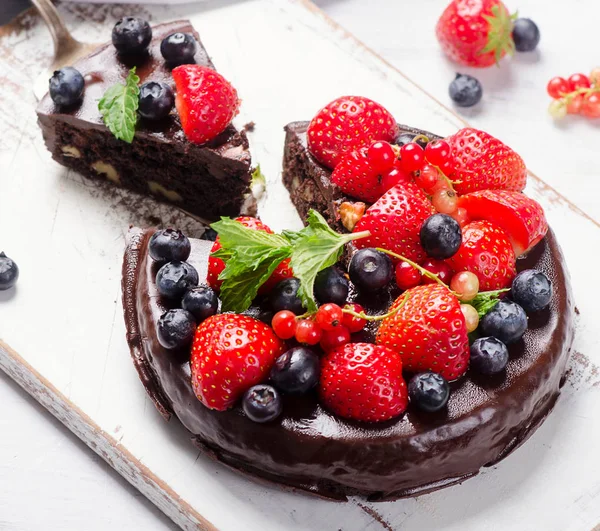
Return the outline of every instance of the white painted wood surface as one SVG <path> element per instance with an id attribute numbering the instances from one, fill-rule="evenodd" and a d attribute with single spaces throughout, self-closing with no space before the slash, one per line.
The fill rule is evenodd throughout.
<path id="1" fill-rule="evenodd" d="M 593 329 L 597 313 L 588 280 L 596 274 L 588 246 L 600 236 L 598 225 L 537 181 L 531 182 L 530 193 L 542 201 L 563 245 L 573 278 L 575 294 L 581 315 L 571 378 L 554 413 L 528 444 L 499 465 L 458 487 L 412 500 L 380 504 L 334 504 L 257 485 L 199 456 L 177 422 L 164 423 L 144 395 L 128 356 L 119 301 L 120 262 L 125 228 L 129 222 L 143 222 L 153 204 L 142 200 L 133 214 L 115 198 L 55 165 L 44 150 L 32 111 L 34 101 L 26 88 L 50 53 L 44 28 L 35 23 L 19 34 L 0 36 L 0 73 L 11 104 L 0 108 L 0 242 L 21 265 L 22 274 L 17 293 L 0 295 L 0 336 L 56 389 L 48 394 L 43 383 L 4 349 L 0 364 L 101 453 L 184 528 L 194 528 L 194 510 L 220 529 L 378 530 L 383 529 L 590 529 L 600 522 L 600 482 L 596 475 L 600 461 L 595 449 L 600 423 L 593 411 L 600 395 L 598 368 L 600 353 Z M 192 19 L 220 70 L 235 83 L 244 100 L 242 121 L 253 120 L 259 124 L 251 139 L 254 155 L 273 184 L 264 213 L 265 221 L 278 228 L 299 223 L 291 211 L 283 189 L 277 184 L 283 137 L 280 127 L 288 121 L 310 117 L 319 106 L 342 93 L 362 93 L 382 102 L 402 121 L 443 133 L 452 132 L 461 123 L 406 80 L 302 3 L 288 0 L 252 0 L 245 2 L 213 2 L 194 6 L 140 10 L 157 21 L 186 16 Z M 150 515 L 133 511 L 119 513 L 113 493 L 99 495 L 104 521 L 94 516 L 94 503 L 89 503 L 84 517 L 61 521 L 46 513 L 57 529 L 164 528 L 164 521 L 149 523 Z M 102 41 L 122 7 L 62 9 L 78 37 Z M 17 498 L 28 499 L 27 509 L 8 522 L 0 509 L 0 529 L 37 529 L 43 521 L 34 508 L 30 488 Z M 31 471 L 52 469 L 52 463 L 30 460 Z M 28 239 L 13 230 L 17 219 Z M 50 481 L 43 481 L 46 490 L 54 491 Z M 600 219 L 600 208 L 589 211 Z M 13 487 L 0 482 L 5 491 Z"/>

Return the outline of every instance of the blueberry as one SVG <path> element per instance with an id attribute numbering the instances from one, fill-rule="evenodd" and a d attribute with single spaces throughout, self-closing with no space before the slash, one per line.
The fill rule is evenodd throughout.
<path id="1" fill-rule="evenodd" d="M 483 337 L 475 340 L 470 348 L 470 366 L 476 371 L 483 374 L 488 375 L 496 374 L 503 371 L 507 364 L 509 356 L 508 350 L 505 344 L 495 337 Z"/>
<path id="2" fill-rule="evenodd" d="M 114 27 L 112 33 L 112 40 L 113 44 L 119 53 L 124 54 L 138 54 L 145 51 L 151 42 L 152 36 L 152 30 L 148 22 L 144 19 L 133 17 L 124 17 L 117 22 Z"/>
<path id="3" fill-rule="evenodd" d="M 274 316 L 274 312 L 270 310 L 266 309 L 261 309 L 257 315 L 257 319 L 270 326 L 271 326 L 272 321 Z"/>
<path id="4" fill-rule="evenodd" d="M 0 291 L 7 290 L 13 287 L 16 283 L 19 277 L 19 269 L 17 265 L 13 260 L 6 256 L 4 252 L 0 252 Z"/>
<path id="5" fill-rule="evenodd" d="M 213 229 L 209 227 L 208 227 L 201 236 L 202 241 L 203 240 L 210 241 L 215 241 L 218 235 L 218 233 Z"/>
<path id="6" fill-rule="evenodd" d="M 399 134 L 393 143 L 399 146 L 402 146 L 409 143 L 412 143 L 417 134 L 408 132 L 404 132 Z M 415 142 L 425 149 L 428 142 L 421 137 Z"/>
<path id="7" fill-rule="evenodd" d="M 65 67 L 54 72 L 49 81 L 49 93 L 51 98 L 56 105 L 62 107 L 71 107 L 81 102 L 85 85 L 83 76 L 79 71 L 71 67 Z"/>
<path id="8" fill-rule="evenodd" d="M 483 90 L 479 81 L 475 78 L 468 75 L 457 73 L 456 78 L 449 84 L 449 93 L 450 97 L 457 106 L 464 107 L 470 107 L 478 103 L 482 99 Z"/>
<path id="9" fill-rule="evenodd" d="M 538 27 L 531 19 L 525 18 L 519 18 L 514 22 L 512 35 L 515 45 L 516 50 L 520 52 L 526 52 L 533 51 L 537 46 L 540 40 L 540 32 Z"/>
<path id="10" fill-rule="evenodd" d="M 191 34 L 178 32 L 167 36 L 161 43 L 160 50 L 166 62 L 173 66 L 185 64 L 191 64 L 195 63 L 194 57 L 197 50 L 197 43 L 195 39 Z"/>
<path id="11" fill-rule="evenodd" d="M 533 269 L 523 271 L 517 275 L 513 281 L 510 295 L 513 300 L 522 307 L 527 312 L 535 312 L 547 307 L 551 299 L 553 291 L 551 282 L 547 276 L 542 272 Z"/>
<path id="12" fill-rule="evenodd" d="M 189 257 L 191 250 L 191 245 L 190 241 L 181 231 L 168 228 L 169 229 L 160 230 L 154 233 L 149 242 L 149 253 L 153 260 L 161 262 L 179 261 L 183 262 Z"/>
<path id="13" fill-rule="evenodd" d="M 500 300 L 481 320 L 480 327 L 483 335 L 488 336 L 492 336 L 507 344 L 513 343 L 519 340 L 523 335 L 527 327 L 527 318 L 525 312 L 521 306 L 514 302 L 509 300 Z"/>
<path id="14" fill-rule="evenodd" d="M 303 306 L 302 301 L 298 295 L 298 290 L 300 286 L 300 281 L 294 277 L 280 281 L 272 290 L 269 297 L 270 306 L 273 312 L 285 310 L 291 311 L 297 315 L 303 314 L 305 310 Z"/>
<path id="15" fill-rule="evenodd" d="M 144 118 L 151 120 L 161 120 L 168 116 L 173 108 L 175 102 L 175 98 L 172 89 L 166 83 L 156 82 L 147 82 L 140 87 L 139 102 L 139 114 Z"/>
<path id="16" fill-rule="evenodd" d="M 188 291 L 184 296 L 182 300 L 182 307 L 193 315 L 197 324 L 199 324 L 209 317 L 216 314 L 218 309 L 218 298 L 215 292 L 207 285 L 200 285 Z"/>
<path id="17" fill-rule="evenodd" d="M 408 384 L 408 390 L 411 403 L 416 405 L 419 408 L 427 412 L 434 412 L 443 408 L 447 403 L 449 396 L 450 390 L 448 382 L 440 375 L 432 372 L 424 372 L 414 375 Z"/>
<path id="18" fill-rule="evenodd" d="M 262 423 L 272 421 L 280 415 L 282 411 L 282 403 L 281 396 L 275 388 L 269 385 L 263 384 L 259 384 L 248 389 L 244 395 L 242 405 L 246 416 L 255 422 Z"/>
<path id="19" fill-rule="evenodd" d="M 159 270 L 156 277 L 156 283 L 159 293 L 164 296 L 171 299 L 180 299 L 189 290 L 198 285 L 199 279 L 196 269 L 187 262 L 173 261 L 162 266 Z"/>
<path id="20" fill-rule="evenodd" d="M 301 394 L 305 393 L 315 386 L 319 382 L 320 365 L 318 356 L 312 351 L 304 347 L 299 346 L 291 349 L 278 357 L 271 371 L 270 376 L 273 383 L 278 389 L 285 393 L 296 394 Z"/>
<path id="21" fill-rule="evenodd" d="M 438 213 L 427 218 L 421 227 L 420 232 L 420 238 L 421 244 L 427 254 L 431 257 L 437 259 L 444 259 L 449 258 L 457 252 L 462 242 L 462 231 L 459 223 L 453 218 L 446 214 Z"/>
<path id="22" fill-rule="evenodd" d="M 192 342 L 196 328 L 196 323 L 192 314 L 184 309 L 170 309 L 159 318 L 157 330 L 158 330 L 157 336 L 160 344 L 167 349 L 177 349 L 186 347 Z"/>
<path id="23" fill-rule="evenodd" d="M 317 300 L 322 304 L 330 302 L 342 306 L 346 303 L 349 291 L 349 283 L 345 276 L 336 267 L 332 266 L 318 273 L 315 281 L 314 294 Z"/>
<path id="24" fill-rule="evenodd" d="M 361 290 L 377 290 L 383 288 L 392 280 L 394 273 L 393 263 L 389 256 L 372 248 L 366 248 L 356 252 L 352 257 L 349 268 L 349 275 L 352 282 Z"/>

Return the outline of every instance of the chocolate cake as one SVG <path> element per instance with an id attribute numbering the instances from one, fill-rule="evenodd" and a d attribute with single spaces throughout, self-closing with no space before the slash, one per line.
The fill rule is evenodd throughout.
<path id="1" fill-rule="evenodd" d="M 135 67 L 142 83 L 149 81 L 163 82 L 173 86 L 171 70 L 161 55 L 160 48 L 162 39 L 176 32 L 192 34 L 198 43 L 194 60 L 199 65 L 214 67 L 196 32 L 188 21 L 178 21 L 155 26 L 147 53 L 130 59 L 119 55 L 112 44 L 106 44 L 73 65 L 85 78 L 84 100 L 73 108 L 66 109 L 57 107 L 48 93 L 41 101 L 37 110 L 38 119 L 47 147 L 57 162 L 89 178 L 101 179 L 122 187 L 169 202 L 204 219 L 213 220 L 223 215 L 236 216 L 250 193 L 251 163 L 246 133 L 230 124 L 219 136 L 202 145 L 193 144 L 186 138 L 177 115 L 174 111 L 165 119 L 158 121 L 140 119 L 133 142 L 129 144 L 114 137 L 104 124 L 97 104 L 109 86 L 124 81 L 130 68 Z"/>

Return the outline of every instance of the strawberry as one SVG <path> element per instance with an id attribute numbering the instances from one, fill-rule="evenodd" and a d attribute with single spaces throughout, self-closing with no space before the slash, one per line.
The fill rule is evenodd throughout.
<path id="1" fill-rule="evenodd" d="M 503 190 L 484 190 L 470 193 L 459 198 L 458 205 L 466 210 L 471 220 L 487 220 L 506 231 L 510 239 L 517 257 L 534 247 L 547 233 L 548 227 L 543 209 L 539 203 L 519 192 Z"/>
<path id="2" fill-rule="evenodd" d="M 222 259 L 211 256 L 221 247 L 218 236 L 212 247 L 208 262 L 207 283 L 215 290 L 219 292 L 222 282 L 218 277 L 225 268 L 225 263 Z M 279 281 L 293 277 L 293 272 L 289 264 L 291 259 L 286 259 L 280 263 L 271 276 L 260 288 L 259 293 L 264 294 L 271 290 Z M 261 230 L 271 234 L 274 232 L 257 218 L 246 216 L 242 216 L 235 219 L 248 228 L 255 230 Z"/>
<path id="3" fill-rule="evenodd" d="M 357 248 L 380 247 L 402 255 L 416 262 L 421 262 L 427 257 L 421 245 L 419 232 L 423 223 L 435 210 L 422 190 L 413 183 L 404 183 L 394 187 L 387 192 L 374 204 L 367 211 L 355 227 L 354 232 L 370 231 L 371 236 L 356 240 L 355 244 Z"/>
<path id="4" fill-rule="evenodd" d="M 408 403 L 407 387 L 402 375 L 402 361 L 398 354 L 385 347 L 367 343 L 348 343 L 329 352 L 321 359 L 321 375 L 319 387 L 320 398 L 323 404 L 334 413 L 342 417 L 365 422 L 380 422 L 392 419 L 405 411 Z"/>
<path id="5" fill-rule="evenodd" d="M 439 19 L 436 28 L 436 34 L 444 52 L 451 60 L 463 65 L 477 67 L 486 67 L 498 62 L 506 54 L 512 55 L 515 48 L 512 36 L 513 20 L 508 10 L 501 0 L 452 0 Z"/>
<path id="6" fill-rule="evenodd" d="M 285 350 L 285 343 L 277 337 L 269 326 L 249 316 L 236 314 L 219 314 L 210 317 L 200 324 L 195 334 L 190 360 L 192 385 L 197 398 L 208 408 L 221 411 L 231 408 L 242 394 L 252 386 L 266 380 L 275 361 Z"/>
<path id="7" fill-rule="evenodd" d="M 363 147 L 369 147 L 374 140 L 393 141 L 398 131 L 396 123 L 392 115 L 381 105 L 367 98 L 358 96 L 344 96 L 333 101 L 319 111 L 310 123 L 307 132 L 307 139 L 309 151 L 319 162 L 330 168 L 334 168 L 344 153 L 348 153 Z"/>
<path id="8" fill-rule="evenodd" d="M 193 64 L 176 67 L 172 72 L 177 91 L 176 98 L 176 106 L 184 133 L 190 142 L 201 144 L 208 142 L 224 131 L 239 111 L 240 102 L 236 90 L 225 78 L 215 71 L 207 67 Z"/>
<path id="9" fill-rule="evenodd" d="M 446 174 L 455 182 L 454 189 L 460 195 L 474 191 L 486 189 L 501 189 L 522 191 L 526 185 L 527 171 L 522 158 L 510 148 L 497 139 L 485 132 L 470 128 L 464 128 L 446 139 L 450 146 L 452 155 L 449 165 L 450 169 Z"/>
<path id="10" fill-rule="evenodd" d="M 462 243 L 457 253 L 447 260 L 455 272 L 470 271 L 476 274 L 479 280 L 480 291 L 496 290 L 508 287 L 511 283 L 516 274 L 516 266 L 515 255 L 507 231 L 487 221 L 473 221 L 462 228 Z"/>
<path id="11" fill-rule="evenodd" d="M 469 346 L 465 319 L 458 300 L 449 289 L 438 284 L 426 284 L 409 289 L 395 301 L 390 309 L 392 311 L 402 304 L 400 309 L 382 321 L 376 337 L 376 344 L 385 346 L 400 354 L 404 369 L 412 372 L 433 371 L 450 381 L 459 378 L 467 370 L 469 358 Z"/>

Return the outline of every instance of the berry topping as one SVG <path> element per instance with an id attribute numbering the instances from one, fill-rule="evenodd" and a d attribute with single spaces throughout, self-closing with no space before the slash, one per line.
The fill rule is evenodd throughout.
<path id="1" fill-rule="evenodd" d="M 49 93 L 52 100 L 57 106 L 64 107 L 71 107 L 81 102 L 85 83 L 82 74 L 74 68 L 70 67 L 65 67 L 55 71 L 49 81 Z"/>
<path id="2" fill-rule="evenodd" d="M 272 421 L 279 417 L 282 411 L 282 401 L 280 396 L 276 389 L 269 385 L 264 384 L 260 384 L 252 387 L 245 392 L 243 399 L 242 405 L 244 412 L 248 418 L 255 422 L 264 423 Z"/>
<path id="3" fill-rule="evenodd" d="M 446 288 L 436 283 L 416 287 L 407 291 L 394 302 L 389 311 L 398 310 L 382 320 L 376 339 L 376 344 L 386 346 L 400 354 L 405 370 L 412 371 L 434 371 L 450 381 L 459 378 L 467 370 L 469 353 L 467 331 L 463 314 L 458 299 Z"/>
<path id="4" fill-rule="evenodd" d="M 540 32 L 538 27 L 531 19 L 525 18 L 519 18 L 515 20 L 513 27 L 512 35 L 516 50 L 520 52 L 529 52 L 534 50 L 540 42 Z"/>
<path id="5" fill-rule="evenodd" d="M 350 342 L 350 333 L 348 329 L 344 326 L 337 326 L 334 330 L 328 331 L 323 331 L 321 336 L 320 345 L 322 349 L 326 352 L 330 351 L 346 344 Z"/>
<path id="6" fill-rule="evenodd" d="M 269 300 L 271 308 L 275 313 L 284 310 L 288 310 L 297 315 L 303 314 L 305 310 L 301 299 L 298 293 L 300 286 L 300 281 L 295 278 L 289 278 L 278 283 L 273 289 L 270 294 Z"/>
<path id="7" fill-rule="evenodd" d="M 204 285 L 201 285 L 189 290 L 184 296 L 182 300 L 182 307 L 193 315 L 198 324 L 202 322 L 209 317 L 216 314 L 218 310 L 218 298 L 215 292 L 208 286 Z"/>
<path id="8" fill-rule="evenodd" d="M 345 304 L 349 291 L 349 283 L 346 277 L 342 275 L 338 268 L 333 266 L 319 272 L 316 277 L 314 289 L 314 293 L 317 300 L 321 303 L 326 303 L 330 302 L 341 306 Z"/>
<path id="9" fill-rule="evenodd" d="M 16 283 L 19 277 L 19 269 L 17 265 L 13 260 L 6 256 L 5 252 L 0 252 L 0 291 L 8 290 L 13 287 Z"/>
<path id="10" fill-rule="evenodd" d="M 466 302 L 473 300 L 476 296 L 479 290 L 479 279 L 474 273 L 467 271 L 461 271 L 452 277 L 450 283 L 450 287 L 461 301 Z"/>
<path id="11" fill-rule="evenodd" d="M 581 110 L 581 114 L 589 118 L 596 118 L 600 117 L 600 92 L 593 92 L 586 95 L 583 100 Z"/>
<path id="12" fill-rule="evenodd" d="M 222 133 L 239 111 L 240 102 L 235 88 L 222 76 L 210 68 L 194 64 L 178 66 L 172 72 L 177 89 L 176 104 L 182 127 L 188 140 L 196 144 L 204 144 Z"/>
<path id="13" fill-rule="evenodd" d="M 482 318 L 480 326 L 482 334 L 492 336 L 507 344 L 513 343 L 519 340 L 523 335 L 527 327 L 527 318 L 525 312 L 521 306 L 514 302 L 509 300 L 501 300 Z"/>
<path id="14" fill-rule="evenodd" d="M 152 38 L 152 30 L 148 22 L 144 19 L 133 17 L 124 17 L 117 22 L 114 27 L 112 33 L 112 42 L 119 53 L 126 55 L 143 53 L 148 47 Z"/>
<path id="15" fill-rule="evenodd" d="M 351 343 L 330 352 L 321 360 L 321 377 L 319 390 L 322 403 L 334 413 L 342 417 L 359 421 L 372 422 L 380 422 L 389 420 L 403 413 L 407 409 L 408 395 L 406 385 L 402 375 L 402 361 L 398 355 L 385 347 L 366 343 Z"/>
<path id="16" fill-rule="evenodd" d="M 147 82 L 140 87 L 139 102 L 139 106 L 138 111 L 141 116 L 149 120 L 161 120 L 168 116 L 173 108 L 175 100 L 171 87 L 165 83 L 157 82 Z"/>
<path id="17" fill-rule="evenodd" d="M 348 329 L 350 333 L 355 333 L 360 331 L 364 328 L 366 324 L 366 320 L 356 316 L 350 313 L 343 313 L 342 325 Z M 344 310 L 348 310 L 358 314 L 364 313 L 364 308 L 360 305 L 356 303 L 352 303 L 344 305 Z"/>
<path id="18" fill-rule="evenodd" d="M 195 63 L 194 57 L 197 50 L 197 43 L 195 39 L 192 35 L 187 33 L 178 32 L 170 35 L 163 39 L 160 48 L 161 53 L 167 63 L 172 66 Z"/>
<path id="19" fill-rule="evenodd" d="M 193 266 L 186 262 L 178 261 L 172 261 L 162 266 L 159 270 L 156 277 L 156 284 L 158 292 L 163 296 L 172 299 L 181 299 L 187 291 L 197 286 L 199 281 L 198 272 Z"/>
<path id="20" fill-rule="evenodd" d="M 218 236 L 217 232 L 213 229 L 209 227 L 207 227 L 205 231 L 202 234 L 200 238 L 202 240 L 215 242 Z"/>
<path id="21" fill-rule="evenodd" d="M 457 253 L 448 259 L 448 263 L 456 272 L 465 271 L 470 271 L 476 274 L 479 280 L 480 288 L 483 291 L 503 289 L 509 286 L 516 274 L 516 266 L 515 255 L 507 233 L 502 228 L 498 227 L 487 221 L 474 221 L 463 227 L 463 241 Z"/>
<path id="22" fill-rule="evenodd" d="M 457 73 L 455 78 L 450 84 L 448 89 L 451 100 L 459 107 L 471 107 L 477 104 L 481 100 L 483 93 L 483 88 L 479 80 L 472 76 L 464 74 Z"/>
<path id="23" fill-rule="evenodd" d="M 364 292 L 378 290 L 389 284 L 393 277 L 394 269 L 391 258 L 386 254 L 371 248 L 362 249 L 354 253 L 351 259 L 349 267 L 349 275 L 352 282 L 358 289 Z"/>
<path id="24" fill-rule="evenodd" d="M 443 189 L 439 189 L 435 191 L 432 197 L 432 203 L 436 211 L 445 214 L 451 215 L 458 209 L 458 198 L 456 193 L 451 189 L 445 188 Z"/>
<path id="25" fill-rule="evenodd" d="M 470 349 L 470 364 L 473 369 L 478 372 L 487 375 L 492 375 L 502 372 L 506 367 L 509 357 L 508 349 L 504 343 L 494 337 L 483 337 L 475 340 Z"/>
<path id="26" fill-rule="evenodd" d="M 304 347 L 294 347 L 278 357 L 271 371 L 270 376 L 272 383 L 280 390 L 285 393 L 294 394 L 303 394 L 315 387 L 319 380 L 320 368 L 320 364 L 318 356 L 312 351 Z"/>
<path id="27" fill-rule="evenodd" d="M 296 315 L 292 312 L 287 310 L 277 311 L 273 317 L 271 325 L 276 335 L 280 338 L 285 340 L 290 339 L 295 336 L 297 324 L 296 321 Z"/>
<path id="28" fill-rule="evenodd" d="M 193 316 L 190 312 L 183 309 L 170 309 L 158 319 L 157 336 L 159 341 L 162 346 L 167 349 L 174 349 L 183 348 L 189 345 L 192 341 L 196 328 L 196 323 Z"/>
<path id="29" fill-rule="evenodd" d="M 580 88 L 590 88 L 591 84 L 590 80 L 585 74 L 577 73 L 570 76 L 568 80 L 570 91 L 574 91 Z"/>
<path id="30" fill-rule="evenodd" d="M 454 273 L 453 269 L 449 264 L 441 260 L 432 259 L 425 261 L 421 266 L 426 270 L 436 275 L 440 281 L 447 285 L 449 284 Z M 433 283 L 436 281 L 426 276 L 422 276 L 422 284 L 428 284 Z"/>
<path id="31" fill-rule="evenodd" d="M 444 259 L 453 256 L 458 250 L 462 241 L 462 233 L 461 228 L 457 221 L 446 214 L 439 213 L 431 216 L 425 220 L 420 230 L 420 241 L 423 248 L 429 256 L 438 259 Z"/>
<path id="32" fill-rule="evenodd" d="M 152 259 L 159 262 L 180 261 L 186 261 L 190 255 L 191 249 L 191 244 L 189 239 L 179 230 L 169 229 L 160 230 L 154 233 L 151 238 L 149 244 L 149 253 Z"/>
<path id="33" fill-rule="evenodd" d="M 384 174 L 392 170 L 396 157 L 393 149 L 390 143 L 382 141 L 376 141 L 370 145 L 367 152 L 367 156 L 370 163 L 374 170 L 381 174 Z"/>
<path id="34" fill-rule="evenodd" d="M 513 300 L 518 304 L 527 312 L 533 312 L 541 310 L 547 307 L 552 297 L 552 285 L 548 277 L 542 272 L 530 269 L 520 272 L 513 281 L 510 295 Z"/>
<path id="35" fill-rule="evenodd" d="M 478 327 L 480 321 L 478 312 L 472 305 L 468 304 L 461 304 L 461 310 L 465 319 L 466 328 L 468 333 L 474 332 Z"/>
<path id="36" fill-rule="evenodd" d="M 315 345 L 320 342 L 322 335 L 322 331 L 314 321 L 309 319 L 302 319 L 297 322 L 295 337 L 298 342 L 310 345 Z"/>
<path id="37" fill-rule="evenodd" d="M 429 163 L 435 166 L 441 167 L 449 161 L 451 153 L 450 152 L 450 147 L 445 140 L 435 140 L 427 144 L 425 150 L 425 157 Z"/>
<path id="38" fill-rule="evenodd" d="M 308 147 L 312 155 L 321 163 L 330 168 L 335 168 L 342 155 L 371 145 L 373 141 L 379 140 L 389 142 L 393 141 L 397 132 L 397 125 L 392 115 L 381 105 L 367 98 L 356 96 L 344 96 L 333 101 L 319 111 L 310 123 L 307 132 Z"/>
<path id="39" fill-rule="evenodd" d="M 197 328 L 193 344 L 190 364 L 192 375 L 191 379 L 194 391 L 199 400 L 208 408 L 222 411 L 232 407 L 245 391 L 266 379 L 275 361 L 285 351 L 285 344 L 277 337 L 269 326 L 249 316 L 236 314 L 218 314 L 207 319 Z"/>
<path id="40" fill-rule="evenodd" d="M 455 183 L 454 187 L 456 192 L 461 195 L 477 190 L 492 189 L 501 189 L 522 191 L 525 186 L 527 178 L 527 171 L 524 163 L 520 156 L 502 142 L 485 132 L 470 128 L 464 128 L 446 139 L 451 148 L 452 158 L 450 174 L 452 179 Z"/>
<path id="41" fill-rule="evenodd" d="M 429 164 L 425 164 L 421 170 L 415 174 L 415 183 L 427 193 L 430 194 L 436 190 L 439 179 L 439 172 L 433 165 Z"/>
<path id="42" fill-rule="evenodd" d="M 425 153 L 423 148 L 415 142 L 411 142 L 400 147 L 400 166 L 402 170 L 408 173 L 420 170 L 423 166 L 425 162 Z"/>
<path id="43" fill-rule="evenodd" d="M 324 331 L 332 331 L 342 326 L 343 315 L 342 308 L 335 304 L 331 303 L 327 303 L 320 307 L 317 312 L 315 318 L 316 324 Z"/>
<path id="44" fill-rule="evenodd" d="M 423 372 L 413 376 L 408 385 L 408 392 L 410 399 L 410 403 L 415 405 L 420 409 L 427 412 L 435 412 L 446 406 L 450 393 L 450 388 L 448 382 L 439 374 L 432 372 Z"/>
<path id="45" fill-rule="evenodd" d="M 401 290 L 407 290 L 420 284 L 422 275 L 421 272 L 408 263 L 401 261 L 396 266 L 395 272 L 396 282 L 398 286 Z"/>
<path id="46" fill-rule="evenodd" d="M 561 98 L 561 97 L 570 92 L 570 86 L 569 82 L 565 79 L 557 76 L 553 78 L 548 82 L 547 87 L 547 91 L 550 96 L 555 99 Z"/>

